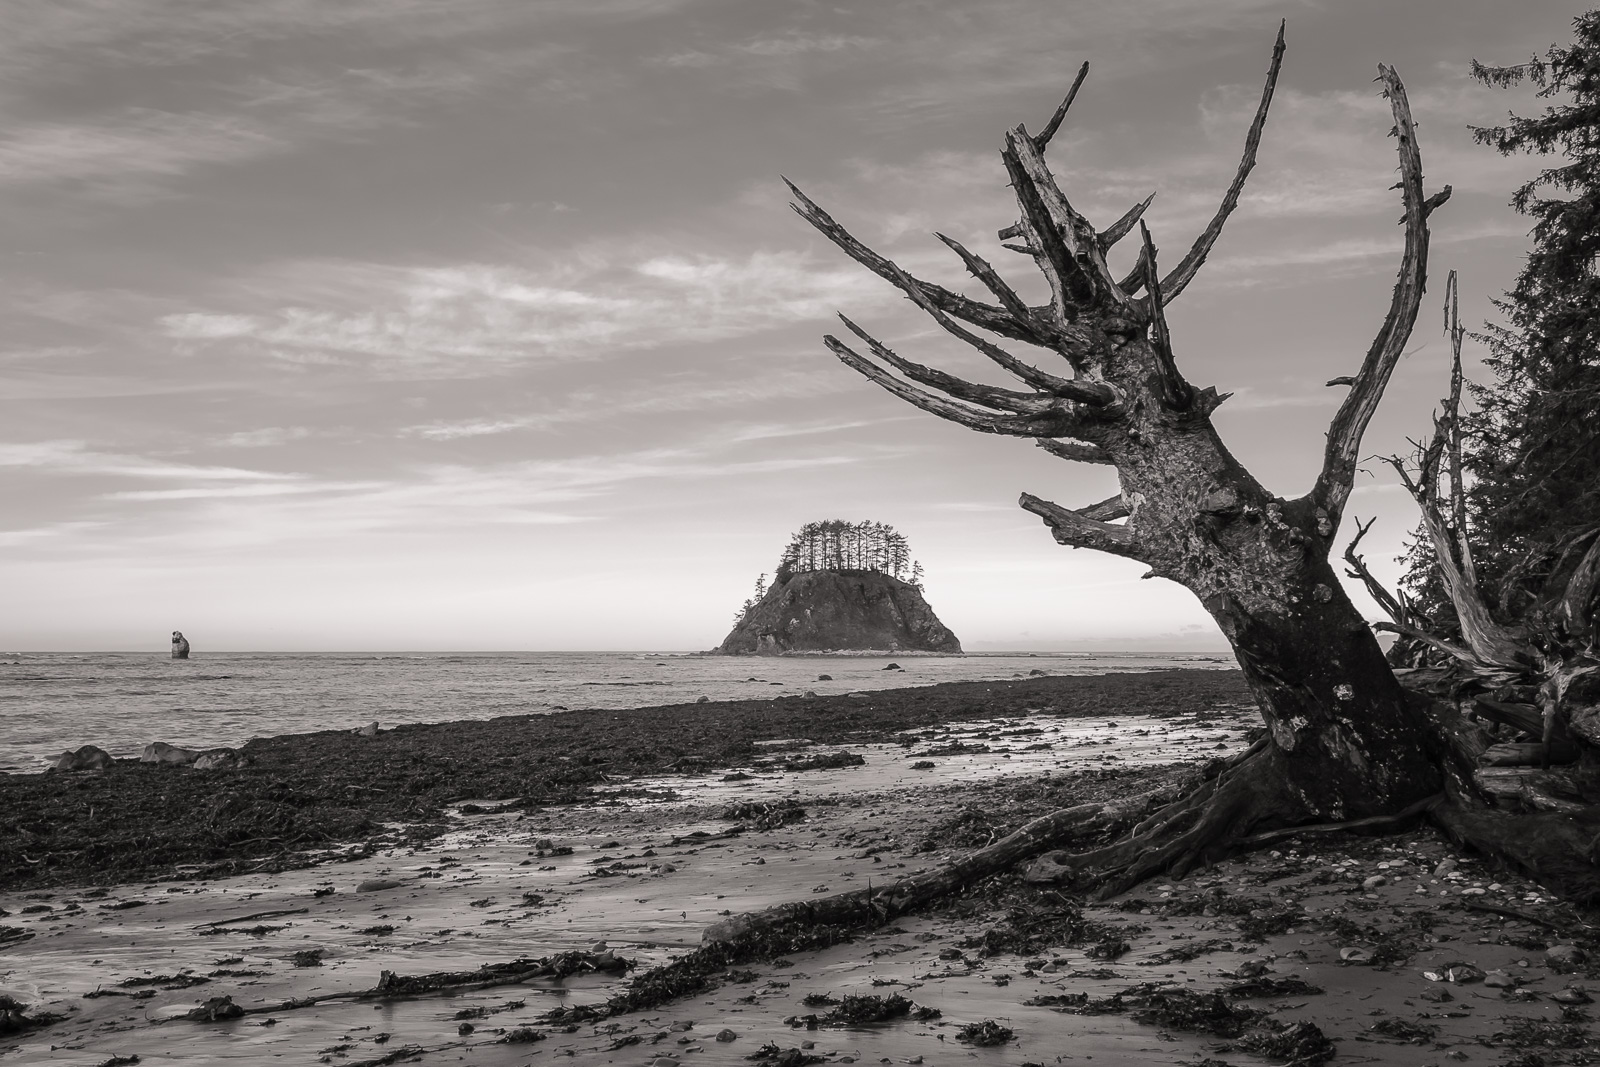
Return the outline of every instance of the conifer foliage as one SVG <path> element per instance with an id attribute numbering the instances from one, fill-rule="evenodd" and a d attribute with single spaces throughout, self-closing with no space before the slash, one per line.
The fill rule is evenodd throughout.
<path id="1" fill-rule="evenodd" d="M 1521 613 L 1554 574 L 1573 539 L 1600 525 L 1600 278 L 1595 269 L 1600 250 L 1600 11 L 1574 19 L 1574 40 L 1516 66 L 1494 67 L 1473 63 L 1476 78 L 1498 88 L 1529 81 L 1549 103 L 1539 115 L 1510 115 L 1504 125 L 1475 129 L 1475 139 L 1503 154 L 1548 157 L 1549 165 L 1515 191 L 1511 205 L 1533 220 L 1533 247 L 1513 288 L 1495 303 L 1504 321 L 1489 325 L 1476 338 L 1487 346 L 1492 381 L 1474 388 L 1476 411 L 1467 417 L 1464 458 L 1469 475 L 1468 508 L 1481 582 L 1500 593 L 1496 610 L 1508 617 Z"/>

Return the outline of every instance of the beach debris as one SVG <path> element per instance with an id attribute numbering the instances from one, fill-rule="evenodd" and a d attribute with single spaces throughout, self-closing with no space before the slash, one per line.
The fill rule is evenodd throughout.
<path id="1" fill-rule="evenodd" d="M 768 802 L 742 802 L 731 805 L 724 810 L 722 817 L 742 824 L 746 829 L 758 831 L 769 831 L 804 820 L 807 815 L 806 809 L 792 798 Z"/>
<path id="2" fill-rule="evenodd" d="M 910 765 L 910 769 L 915 770 L 926 770 L 935 768 L 936 764 L 933 761 L 924 759 L 914 762 Z"/>
<path id="3" fill-rule="evenodd" d="M 1564 1005 L 1575 1006 L 1584 1005 L 1592 1003 L 1593 999 L 1584 989 L 1574 986 L 1569 986 L 1549 995 L 1551 999 Z"/>
<path id="4" fill-rule="evenodd" d="M 292 953 L 290 957 L 291 964 L 298 968 L 321 966 L 326 950 L 322 948 L 310 948 Z"/>
<path id="5" fill-rule="evenodd" d="M 1373 955 L 1371 951 L 1363 948 L 1355 947 L 1348 947 L 1339 949 L 1339 959 L 1342 964 L 1367 964 L 1373 962 Z"/>
<path id="6" fill-rule="evenodd" d="M 1555 944 L 1546 949 L 1545 958 L 1547 965 L 1559 971 L 1569 970 L 1586 961 L 1586 956 L 1583 950 L 1574 944 Z"/>
<path id="7" fill-rule="evenodd" d="M 112 1056 L 96 1065 L 96 1067 L 129 1067 L 140 1063 L 142 1058 L 137 1054 L 132 1054 L 125 1056 L 114 1054 Z"/>
<path id="8" fill-rule="evenodd" d="M 92 744 L 86 744 L 74 751 L 63 752 L 51 765 L 48 769 L 58 771 L 99 771 L 111 768 L 115 761 L 106 751 Z"/>
<path id="9" fill-rule="evenodd" d="M 153 763 L 183 765 L 192 764 L 199 756 L 200 752 L 157 741 L 147 745 L 140 756 L 140 763 Z"/>
<path id="10" fill-rule="evenodd" d="M 194 770 L 234 769 L 248 761 L 236 750 L 224 747 L 204 751 L 198 754 L 191 763 Z"/>
<path id="11" fill-rule="evenodd" d="M 1434 1025 L 1412 1022 L 1399 1018 L 1391 1017 L 1380 1020 L 1369 1027 L 1369 1032 L 1419 1046 L 1429 1044 L 1438 1033 L 1440 1029 Z"/>
<path id="12" fill-rule="evenodd" d="M 978 1047 L 990 1047 L 1006 1044 L 1014 1038 L 1014 1031 L 991 1020 L 983 1020 L 982 1022 L 963 1025 L 956 1033 L 956 1040 Z"/>
<path id="13" fill-rule="evenodd" d="M 798 772 L 860 766 L 867 763 L 863 755 L 842 750 L 792 758 L 784 761 L 781 765 L 785 771 Z"/>
<path id="14" fill-rule="evenodd" d="M 202 1022 L 213 1022 L 229 1020 L 244 1016 L 247 1012 L 244 1008 L 234 1003 L 230 994 L 209 998 L 201 1005 L 185 1013 L 181 1018 Z"/>
<path id="15" fill-rule="evenodd" d="M 373 737 L 378 735 L 380 731 L 379 723 L 376 720 L 366 725 L 350 730 L 353 735 L 364 737 Z"/>
<path id="16" fill-rule="evenodd" d="M 0 994 L 0 1035 L 14 1034 L 45 1027 L 61 1021 L 65 1016 L 49 1013 L 37 1012 L 31 1015 L 27 1014 L 31 1009 L 8 995 Z"/>
<path id="17" fill-rule="evenodd" d="M 543 1031 L 524 1026 L 514 1028 L 499 1039 L 499 1043 L 517 1044 L 532 1043 L 544 1040 L 549 1036 Z"/>
<path id="18" fill-rule="evenodd" d="M 1422 976 L 1430 982 L 1448 982 L 1454 984 L 1466 984 L 1483 980 L 1487 976 L 1483 970 L 1471 964 L 1460 963 L 1434 970 L 1423 971 Z"/>
<path id="19" fill-rule="evenodd" d="M 383 891 L 406 886 L 406 881 L 390 878 L 373 878 L 361 881 L 356 887 L 356 892 L 363 893 Z"/>
<path id="20" fill-rule="evenodd" d="M 804 1067 L 825 1062 L 824 1058 L 796 1047 L 785 1049 L 770 1041 L 752 1054 L 746 1057 L 747 1060 L 766 1063 L 774 1067 Z"/>

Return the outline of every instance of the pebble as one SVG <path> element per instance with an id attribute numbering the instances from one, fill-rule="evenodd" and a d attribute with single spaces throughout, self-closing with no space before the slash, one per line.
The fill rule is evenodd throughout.
<path id="1" fill-rule="evenodd" d="M 1581 988 L 1569 986 L 1549 995 L 1553 1001 L 1568 1005 L 1583 1005 L 1592 1003 L 1592 998 Z"/>
<path id="2" fill-rule="evenodd" d="M 1362 888 L 1366 890 L 1371 890 L 1382 886 L 1388 884 L 1388 879 L 1381 875 L 1375 875 L 1367 878 L 1362 882 Z"/>
<path id="3" fill-rule="evenodd" d="M 730 1029 L 722 1029 L 715 1036 L 715 1040 L 722 1043 L 732 1042 L 737 1039 L 737 1034 Z"/>

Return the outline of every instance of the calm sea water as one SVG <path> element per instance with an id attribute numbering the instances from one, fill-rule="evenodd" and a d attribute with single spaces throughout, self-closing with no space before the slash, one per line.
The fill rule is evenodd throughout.
<path id="1" fill-rule="evenodd" d="M 92 742 L 118 757 L 136 755 L 152 740 L 190 747 L 236 746 L 253 737 L 362 726 L 375 720 L 386 726 L 584 709 L 611 709 L 690 702 L 704 695 L 713 700 L 772 697 L 812 690 L 822 695 L 965 680 L 1001 680 L 1026 675 L 1031 670 L 1080 675 L 1181 666 L 1231 668 L 1232 662 L 1197 656 L 1086 653 L 974 654 L 961 657 L 898 657 L 904 671 L 885 671 L 889 657 L 711 657 L 673 653 L 460 653 L 330 654 L 200 653 L 181 662 L 154 653 L 0 654 L 0 771 L 38 771 L 62 752 Z"/>

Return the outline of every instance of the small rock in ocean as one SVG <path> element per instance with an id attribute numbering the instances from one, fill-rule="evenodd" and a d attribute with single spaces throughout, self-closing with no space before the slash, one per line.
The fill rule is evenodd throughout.
<path id="1" fill-rule="evenodd" d="M 697 699 L 696 703 L 705 703 L 709 702 L 709 696 L 702 695 Z"/>
<path id="2" fill-rule="evenodd" d="M 368 725 L 353 729 L 352 733 L 358 736 L 367 737 L 372 737 L 377 736 L 380 731 L 378 722 L 374 721 Z"/>
<path id="3" fill-rule="evenodd" d="M 833 681 L 832 676 L 827 674 L 819 674 L 817 677 L 817 681 Z"/>
<path id="4" fill-rule="evenodd" d="M 195 759 L 192 765 L 194 770 L 233 769 L 239 767 L 243 761 L 236 750 L 228 748 L 217 748 L 200 753 Z"/>
<path id="5" fill-rule="evenodd" d="M 356 892 L 374 892 L 397 888 L 404 886 L 405 882 L 400 880 L 381 878 L 363 880 L 356 887 Z"/>
<path id="6" fill-rule="evenodd" d="M 462 1036 L 467 1036 L 475 1031 L 475 1027 L 469 1022 L 462 1022 L 458 1028 L 458 1034 Z"/>
<path id="7" fill-rule="evenodd" d="M 180 631 L 173 631 L 171 639 L 171 659 L 188 659 L 190 652 L 190 644 Z"/>
<path id="8" fill-rule="evenodd" d="M 1031 669 L 1028 673 L 1030 677 L 1040 677 L 1048 675 L 1046 671 L 1039 669 Z"/>
<path id="9" fill-rule="evenodd" d="M 904 670 L 898 663 L 891 662 L 881 670 L 888 671 L 895 670 L 893 671 Z"/>
<path id="10" fill-rule="evenodd" d="M 96 771 L 110 768 L 115 762 L 108 753 L 94 745 L 83 745 L 75 751 L 63 752 L 51 766 L 51 770 L 66 771 Z"/>
<path id="11" fill-rule="evenodd" d="M 200 754 L 198 751 L 185 749 L 163 742 L 153 742 L 146 746 L 140 758 L 140 762 L 186 765 L 193 763 Z"/>
<path id="12" fill-rule="evenodd" d="M 816 697 L 817 695 L 815 691 L 811 690 L 806 690 L 803 695 L 806 697 Z"/>

